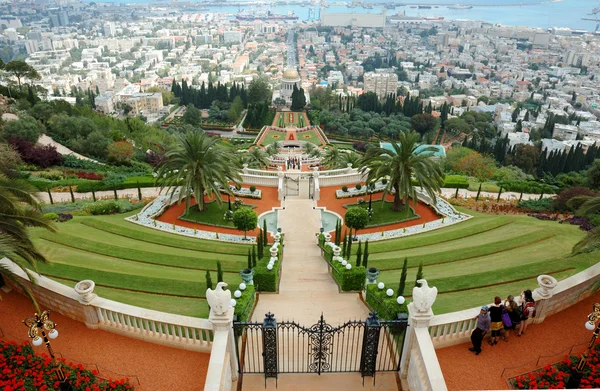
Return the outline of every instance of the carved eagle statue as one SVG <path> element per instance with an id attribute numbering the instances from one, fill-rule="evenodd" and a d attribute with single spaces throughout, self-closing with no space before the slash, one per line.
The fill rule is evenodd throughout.
<path id="1" fill-rule="evenodd" d="M 222 288 L 228 285 L 228 284 L 224 282 L 219 282 L 214 290 L 209 288 L 206 292 L 206 297 L 211 310 L 215 315 L 223 315 L 227 313 L 230 305 L 231 297 L 231 290 L 225 290 Z"/>
<path id="2" fill-rule="evenodd" d="M 436 287 L 429 287 L 427 281 L 424 279 L 420 279 L 416 281 L 421 284 L 421 287 L 414 287 L 412 296 L 415 309 L 419 312 L 427 312 L 431 307 L 435 301 L 437 296 L 438 291 Z"/>

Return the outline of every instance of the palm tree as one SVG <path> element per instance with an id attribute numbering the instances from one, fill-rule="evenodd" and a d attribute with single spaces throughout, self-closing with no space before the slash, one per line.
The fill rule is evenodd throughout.
<path id="1" fill-rule="evenodd" d="M 248 165 L 249 168 L 263 168 L 268 166 L 270 162 L 269 162 L 267 153 L 256 146 L 245 155 L 243 159 L 244 163 Z"/>
<path id="2" fill-rule="evenodd" d="M 388 185 L 384 192 L 384 196 L 393 189 L 395 191 L 393 211 L 403 211 L 403 200 L 407 205 L 410 199 L 417 203 L 417 195 L 412 181 L 413 177 L 434 201 L 444 181 L 444 177 L 442 169 L 438 162 L 431 159 L 433 152 L 425 149 L 417 155 L 415 151 L 420 136 L 415 131 L 400 133 L 398 143 L 392 142 L 392 151 L 379 147 L 369 149 L 360 162 L 362 174 L 368 171 L 366 183 L 371 183 L 385 177 L 389 177 Z"/>
<path id="3" fill-rule="evenodd" d="M 345 153 L 334 147 L 330 147 L 324 152 L 322 161 L 320 162 L 325 166 L 326 166 L 330 169 L 336 169 L 345 167 L 345 156 L 344 158 Z"/>
<path id="4" fill-rule="evenodd" d="M 281 146 L 281 145 L 279 142 L 275 141 L 267 146 L 266 151 L 266 153 L 270 156 L 276 155 L 278 153 Z"/>
<path id="5" fill-rule="evenodd" d="M 344 161 L 343 167 L 347 167 L 349 163 L 352 167 L 358 167 L 361 159 L 361 155 L 355 152 L 346 152 L 343 156 L 343 163 Z"/>
<path id="6" fill-rule="evenodd" d="M 31 281 L 35 283 L 35 279 L 29 270 L 37 271 L 37 262 L 47 262 L 45 256 L 36 249 L 28 234 L 27 227 L 38 227 L 45 228 L 51 231 L 55 231 L 51 222 L 43 216 L 41 206 L 33 194 L 36 190 L 24 181 L 7 178 L 4 174 L 0 172 L 0 258 L 7 257 L 28 275 Z M 0 265 L 0 273 L 6 278 L 21 287 L 26 294 L 30 297 L 36 306 L 35 300 L 29 291 L 22 283 L 12 268 Z"/>
<path id="7" fill-rule="evenodd" d="M 577 207 L 576 215 L 589 217 L 598 213 L 600 213 L 600 197 L 580 196 L 582 197 L 575 197 L 568 201 L 567 205 L 571 207 Z M 597 227 L 588 232 L 587 236 L 573 246 L 572 255 L 600 250 L 600 227 Z"/>
<path id="8" fill-rule="evenodd" d="M 178 198 L 179 203 L 185 196 L 187 214 L 189 209 L 191 195 L 193 195 L 200 211 L 205 211 L 204 194 L 215 197 L 220 206 L 222 202 L 220 188 L 225 188 L 229 192 L 229 181 L 237 185 L 241 181 L 239 162 L 232 151 L 219 145 L 219 139 L 210 137 L 202 131 L 194 130 L 177 137 L 175 145 L 167 150 L 164 161 L 158 165 L 157 183 L 162 189 L 166 187 L 172 198 L 181 186 Z"/>
<path id="9" fill-rule="evenodd" d="M 310 155 L 316 148 L 316 147 L 313 143 L 307 142 L 305 142 L 303 146 L 303 150 L 305 154 Z"/>

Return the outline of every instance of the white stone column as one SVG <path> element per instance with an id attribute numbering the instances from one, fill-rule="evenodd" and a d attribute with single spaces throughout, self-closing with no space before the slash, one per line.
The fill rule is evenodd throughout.
<path id="1" fill-rule="evenodd" d="M 211 311 L 209 319 L 213 326 L 214 334 L 208 370 L 204 388 L 205 391 L 210 391 L 231 390 L 232 382 L 238 380 L 238 367 L 233 328 L 233 308 L 229 307 L 228 312 L 223 315 L 216 315 Z"/>
<path id="2" fill-rule="evenodd" d="M 408 306 L 409 315 L 408 322 L 409 327 L 407 329 L 408 335 L 405 336 L 405 340 L 402 352 L 400 367 L 400 378 L 404 388 L 407 389 L 406 384 L 410 360 L 411 352 L 415 339 L 415 329 L 420 328 L 428 328 L 431 320 L 434 314 L 430 307 L 426 312 L 421 312 L 416 310 L 414 303 L 411 302 Z"/>

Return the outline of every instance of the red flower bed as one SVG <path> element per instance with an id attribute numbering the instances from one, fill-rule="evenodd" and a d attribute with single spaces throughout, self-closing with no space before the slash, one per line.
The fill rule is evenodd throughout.
<path id="1" fill-rule="evenodd" d="M 56 363 L 47 354 L 35 355 L 32 347 L 25 342 L 21 344 L 14 342 L 0 341 L 0 390 L 5 391 L 53 391 L 58 390 L 59 384 L 55 373 Z M 63 372 L 69 380 L 74 389 L 78 391 L 114 391 L 133 390 L 134 388 L 127 379 L 117 380 L 106 380 L 98 378 L 96 371 L 88 371 L 80 364 L 66 363 L 65 359 L 56 359 L 62 366 Z"/>
<path id="2" fill-rule="evenodd" d="M 575 367 L 579 361 L 579 357 L 569 357 L 554 365 L 548 365 L 541 369 L 514 378 L 510 380 L 511 384 L 514 389 L 564 389 L 569 379 L 571 373 L 571 369 Z M 600 359 L 598 355 L 598 350 L 600 349 L 600 345 L 596 345 L 590 352 L 586 365 L 583 370 L 580 388 L 585 389 L 600 388 Z"/>
<path id="3" fill-rule="evenodd" d="M 102 180 L 106 177 L 104 175 L 93 172 L 89 172 L 78 170 L 80 171 L 68 170 L 67 170 L 63 172 L 67 175 L 76 175 L 79 179 L 96 180 Z"/>

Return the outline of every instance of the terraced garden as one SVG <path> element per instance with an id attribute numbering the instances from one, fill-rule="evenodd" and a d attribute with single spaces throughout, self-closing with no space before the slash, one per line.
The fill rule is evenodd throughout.
<path id="1" fill-rule="evenodd" d="M 571 258 L 567 258 L 574 243 L 585 235 L 575 226 L 537 220 L 527 216 L 503 215 L 489 215 L 460 210 L 476 216 L 471 220 L 440 230 L 405 238 L 369 243 L 369 266 L 382 269 L 378 280 L 384 282 L 388 288 L 397 290 L 404 258 L 408 259 L 408 273 L 405 294 L 411 295 L 419 264 L 423 262 L 423 272 L 430 285 L 437 286 L 439 294 L 433 309 L 435 313 L 446 313 L 491 302 L 496 294 L 504 298 L 509 294 L 517 294 L 524 289 L 537 287 L 536 277 L 540 274 L 550 274 L 559 280 L 574 274 L 597 262 L 598 254 L 586 254 Z M 359 246 L 353 245 L 353 252 Z"/>
<path id="2" fill-rule="evenodd" d="M 76 217 L 71 221 L 57 225 L 57 234 L 39 230 L 33 230 L 36 245 L 51 260 L 51 264 L 39 265 L 40 273 L 70 286 L 83 279 L 93 279 L 97 284 L 96 292 L 104 297 L 130 304 L 184 315 L 208 317 L 208 307 L 205 300 L 205 272 L 210 269 L 213 283 L 217 281 L 217 260 L 221 261 L 226 282 L 237 285 L 241 280 L 238 272 L 246 267 L 248 246 L 188 238 L 141 227 L 122 220 L 130 214 L 96 217 Z"/>

